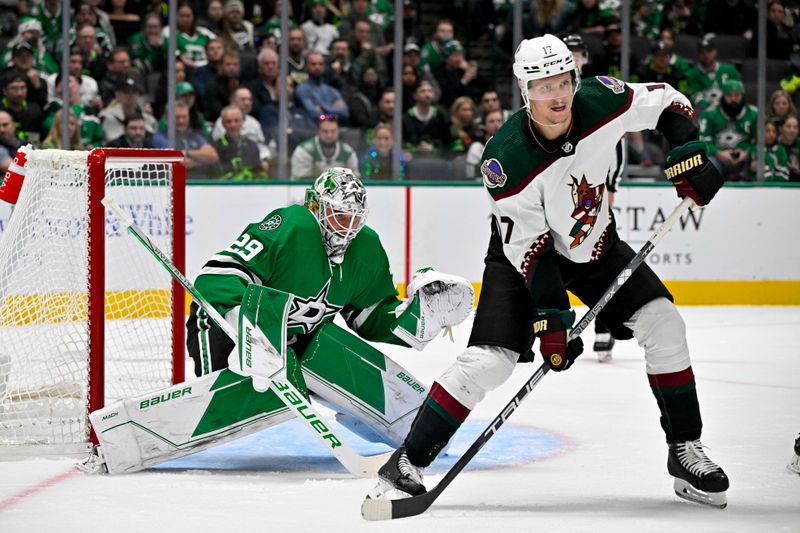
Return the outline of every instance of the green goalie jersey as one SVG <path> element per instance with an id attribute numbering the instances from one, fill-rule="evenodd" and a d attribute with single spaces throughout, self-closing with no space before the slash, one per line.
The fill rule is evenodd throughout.
<path id="1" fill-rule="evenodd" d="M 223 315 L 240 304 L 247 285 L 254 283 L 296 295 L 287 320 L 289 336 L 309 334 L 341 312 L 352 329 L 365 339 L 404 345 L 388 328 L 396 317 L 394 311 L 399 304 L 386 253 L 375 231 L 366 225 L 351 242 L 341 264 L 331 264 L 323 245 L 320 227 L 314 214 L 301 204 L 273 210 L 262 221 L 250 224 L 231 246 L 215 255 L 204 265 L 196 281 L 198 291 Z"/>

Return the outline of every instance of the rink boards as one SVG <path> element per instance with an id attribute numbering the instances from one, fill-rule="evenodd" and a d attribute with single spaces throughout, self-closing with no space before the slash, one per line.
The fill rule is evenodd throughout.
<path id="1" fill-rule="evenodd" d="M 800 199 L 800 188 L 783 187 L 725 187 L 709 207 L 686 216 L 649 256 L 648 263 L 666 281 L 680 303 L 701 305 L 773 304 L 800 305 L 800 248 L 793 244 L 797 225 L 794 214 Z M 377 230 L 388 253 L 395 280 L 402 288 L 409 274 L 426 265 L 461 275 L 472 281 L 480 288 L 484 257 L 489 234 L 489 198 L 482 186 L 423 186 L 407 187 L 381 184 L 368 187 L 369 216 L 368 224 Z M 302 202 L 305 187 L 288 185 L 262 185 L 258 186 L 191 186 L 188 191 L 187 222 L 187 268 L 190 275 L 195 275 L 206 258 L 229 243 L 248 222 L 260 219 L 268 210 L 285 204 Z M 673 187 L 666 186 L 622 186 L 616 197 L 614 209 L 620 235 L 637 250 L 678 203 Z M 220 206 L 236 205 L 223 217 L 219 215 Z"/>
<path id="2" fill-rule="evenodd" d="M 709 207 L 686 216 L 660 244 L 647 260 L 650 266 L 666 281 L 679 303 L 702 305 L 778 304 L 783 305 L 800 305 L 800 247 L 795 246 L 797 225 L 794 213 L 800 200 L 800 187 L 725 187 Z M 388 253 L 395 281 L 402 290 L 411 273 L 425 265 L 467 277 L 480 289 L 483 261 L 489 234 L 489 198 L 481 186 L 438 185 L 409 187 L 376 183 L 368 187 L 369 225 L 377 230 Z M 261 219 L 272 209 L 303 200 L 305 186 L 288 184 L 209 184 L 189 186 L 187 192 L 187 271 L 190 278 L 195 276 L 206 259 L 232 242 L 247 223 Z M 614 210 L 620 235 L 635 248 L 640 247 L 677 204 L 674 188 L 666 186 L 623 186 L 616 196 Z M 0 232 L 6 226 L 10 210 L 4 203 L 0 208 Z"/>

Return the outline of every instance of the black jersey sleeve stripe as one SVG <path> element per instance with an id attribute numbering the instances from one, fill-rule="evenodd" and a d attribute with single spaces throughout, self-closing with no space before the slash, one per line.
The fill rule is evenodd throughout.
<path id="1" fill-rule="evenodd" d="M 235 261 L 226 262 L 228 261 L 209 260 L 203 267 L 226 269 L 232 269 L 240 272 L 246 276 L 252 283 L 258 283 L 261 281 L 247 267 Z"/>

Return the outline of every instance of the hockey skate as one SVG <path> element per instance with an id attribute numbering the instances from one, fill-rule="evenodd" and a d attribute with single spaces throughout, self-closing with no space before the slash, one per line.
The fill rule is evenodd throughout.
<path id="1" fill-rule="evenodd" d="M 787 466 L 787 468 L 789 471 L 800 475 L 800 437 L 799 435 L 794 444 L 794 455 L 792 459 Z"/>
<path id="2" fill-rule="evenodd" d="M 90 455 L 86 458 L 76 463 L 75 467 L 80 471 L 87 474 L 106 474 L 108 471 L 102 451 L 100 446 L 93 446 Z"/>
<path id="3" fill-rule="evenodd" d="M 615 343 L 615 340 L 610 333 L 596 333 L 593 349 L 597 356 L 599 363 L 608 362 L 612 356 L 612 350 Z"/>
<path id="4" fill-rule="evenodd" d="M 674 485 L 674 490 L 677 496 L 690 501 L 719 508 L 725 508 L 727 504 L 725 491 L 729 488 L 729 480 L 723 470 L 706 456 L 701 443 L 699 439 L 694 441 L 674 442 L 669 442 L 668 465 L 668 472 L 675 478 Z"/>
<path id="5" fill-rule="evenodd" d="M 367 495 L 367 499 L 397 499 L 424 494 L 426 490 L 423 484 L 421 470 L 410 462 L 403 447 L 399 447 L 391 456 L 387 462 L 378 471 L 379 482 Z"/>

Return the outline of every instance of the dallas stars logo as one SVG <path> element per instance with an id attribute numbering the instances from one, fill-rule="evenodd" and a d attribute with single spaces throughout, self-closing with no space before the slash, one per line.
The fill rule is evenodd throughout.
<path id="1" fill-rule="evenodd" d="M 282 217 L 276 214 L 271 217 L 267 220 L 263 222 L 259 225 L 259 229 L 263 231 L 271 231 L 277 229 L 281 225 L 282 221 Z"/>
<path id="2" fill-rule="evenodd" d="M 338 306 L 331 304 L 327 301 L 327 297 L 330 286 L 330 278 L 315 297 L 304 298 L 297 296 L 293 299 L 289 312 L 287 323 L 287 327 L 300 327 L 305 335 L 312 331 L 327 318 L 333 316 L 341 310 L 343 306 Z"/>

